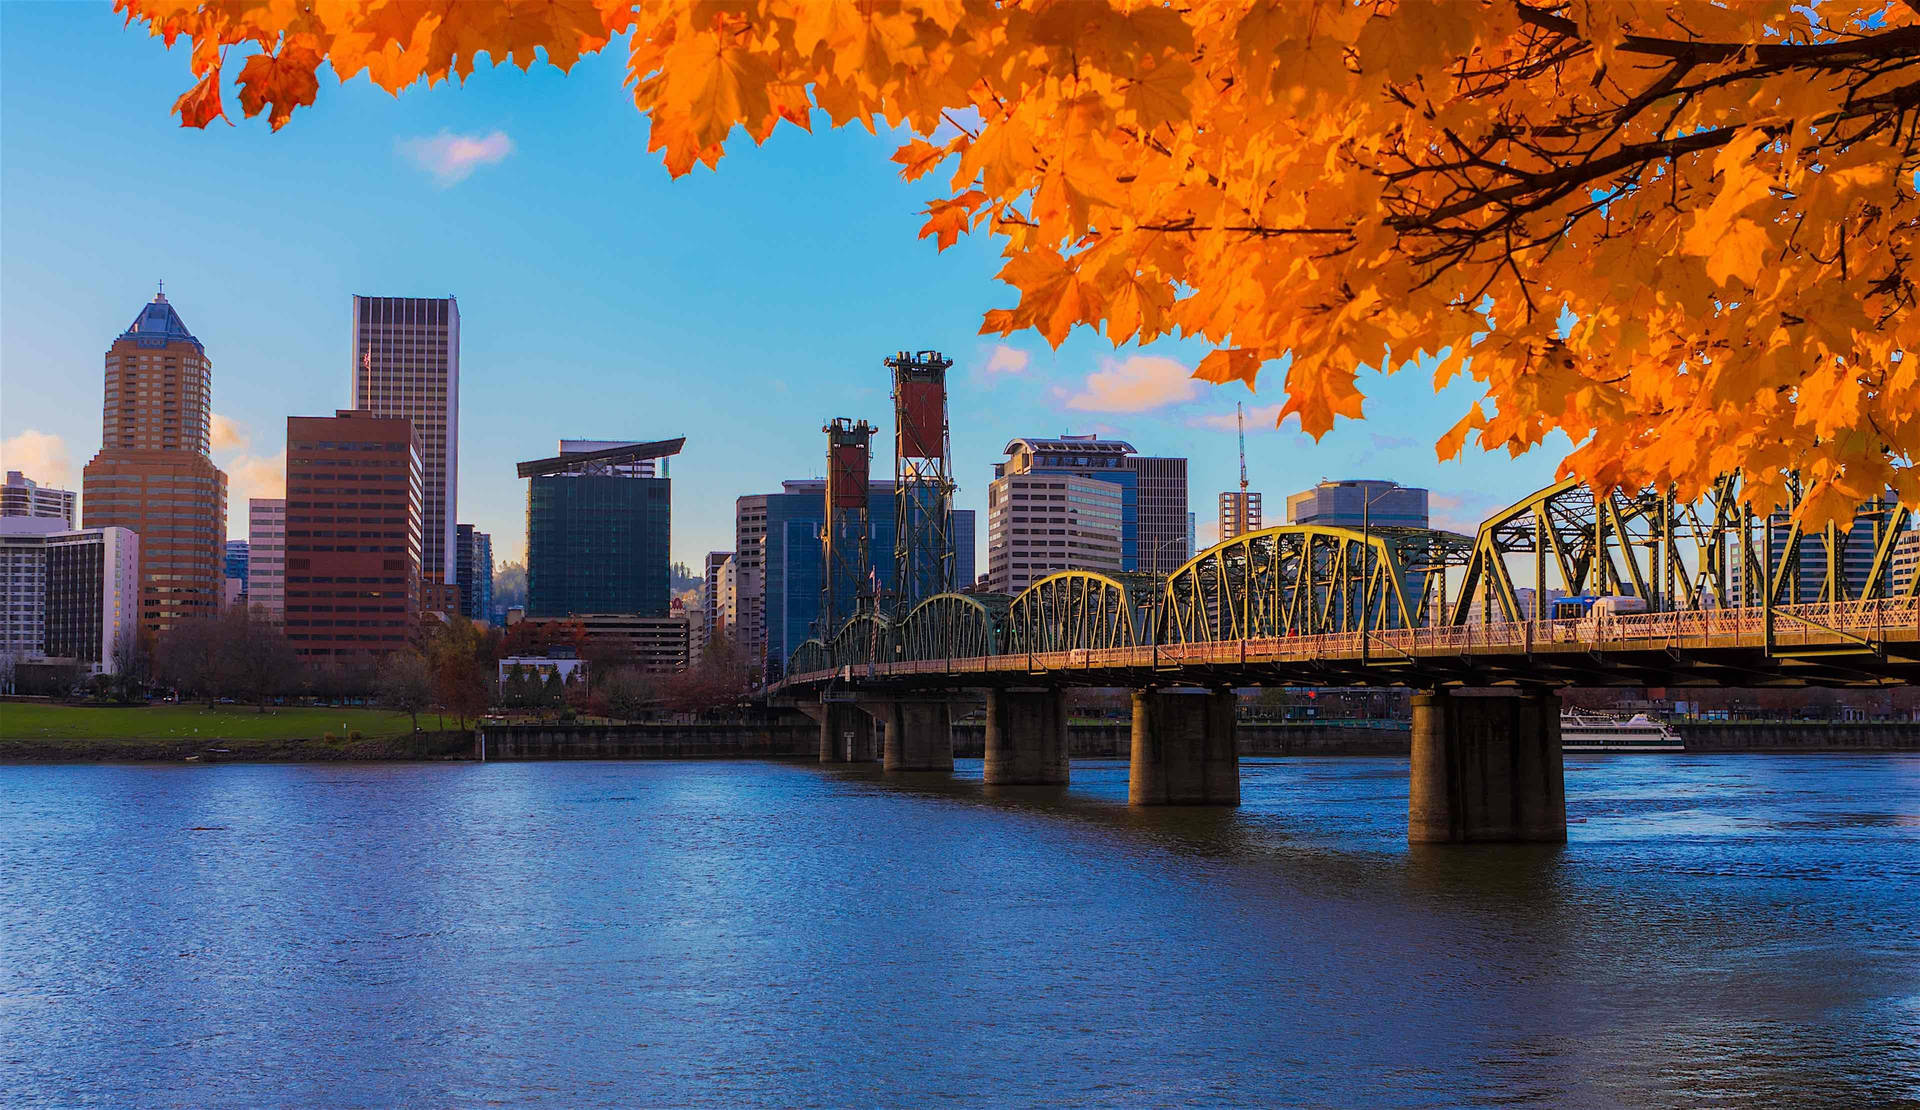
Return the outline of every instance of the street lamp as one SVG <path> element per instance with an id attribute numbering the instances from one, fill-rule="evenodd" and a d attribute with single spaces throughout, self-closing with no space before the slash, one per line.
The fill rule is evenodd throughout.
<path id="1" fill-rule="evenodd" d="M 1369 663 L 1369 613 L 1367 569 L 1371 553 L 1370 530 L 1370 508 L 1375 501 L 1402 488 L 1398 482 L 1390 482 L 1371 496 L 1366 495 L 1363 486 L 1363 544 L 1361 566 L 1362 571 L 1360 627 L 1361 643 L 1361 664 L 1364 672 Z"/>
<path id="2" fill-rule="evenodd" d="M 1177 537 L 1164 541 L 1155 547 L 1150 572 L 1157 574 L 1162 573 L 1159 567 L 1161 555 L 1168 549 L 1177 544 L 1184 547 L 1187 541 L 1185 537 Z"/>

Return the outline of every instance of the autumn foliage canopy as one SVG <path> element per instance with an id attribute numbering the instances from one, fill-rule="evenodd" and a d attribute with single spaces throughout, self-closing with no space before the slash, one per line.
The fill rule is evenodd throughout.
<path id="1" fill-rule="evenodd" d="M 1797 481 L 1809 517 L 1841 516 L 1890 485 L 1919 505 L 1920 382 L 1913 280 L 1920 15 L 1899 3 L 1659 0 L 1183 0 L 1173 5 L 1136 0 L 662 0 L 117 0 L 167 42 L 189 39 L 195 84 L 174 106 L 186 126 L 224 116 L 228 80 L 246 116 L 266 112 L 274 129 L 317 96 L 319 67 L 392 90 L 470 74 L 479 56 L 526 67 L 540 57 L 562 69 L 623 37 L 633 98 L 670 173 L 714 164 L 738 132 L 759 143 L 783 124 L 905 128 L 912 136 L 893 156 L 905 178 L 941 181 L 921 232 L 944 248 L 965 232 L 1001 235 L 1015 306 L 986 313 L 984 333 L 1034 329 L 1057 345 L 1076 324 L 1099 328 L 1116 344 L 1182 334 L 1212 346 L 1196 376 L 1223 383 L 1283 373 L 1286 414 L 1315 436 L 1363 410 L 1357 370 L 1431 365 L 1439 385 L 1465 372 L 1486 392 L 1438 446 L 1447 458 L 1469 438 L 1518 454 L 1559 430 L 1577 445 L 1563 468 L 1599 486 L 1677 485 L 1686 497 L 1738 469 L 1757 508 L 1784 503 Z"/>

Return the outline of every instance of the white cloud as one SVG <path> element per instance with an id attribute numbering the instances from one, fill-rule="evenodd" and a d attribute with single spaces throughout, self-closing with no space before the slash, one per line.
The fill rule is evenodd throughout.
<path id="1" fill-rule="evenodd" d="M 1032 356 L 1026 351 L 1003 344 L 996 344 L 981 370 L 981 375 L 989 378 L 999 375 L 1023 375 L 1029 368 Z"/>
<path id="2" fill-rule="evenodd" d="M 0 468 L 21 471 L 26 478 L 51 487 L 72 489 L 70 482 L 72 471 L 67 447 L 60 435 L 27 429 L 0 442 Z"/>
<path id="3" fill-rule="evenodd" d="M 1277 424 L 1282 405 L 1277 404 L 1251 407 L 1244 410 L 1245 425 L 1256 430 L 1270 429 Z M 1191 426 L 1227 431 L 1236 431 L 1236 414 L 1232 412 L 1201 414 L 1188 421 Z"/>
<path id="4" fill-rule="evenodd" d="M 1139 412 L 1192 400 L 1199 392 L 1199 383 L 1191 377 L 1192 370 L 1175 359 L 1158 356 L 1136 355 L 1121 361 L 1103 359 L 1099 370 L 1088 375 L 1080 392 L 1069 397 L 1066 402 L 1068 408 L 1083 411 L 1106 412 Z"/>
<path id="5" fill-rule="evenodd" d="M 1476 534 L 1480 523 L 1511 500 L 1479 491 L 1445 490 L 1432 490 L 1429 495 L 1430 524 L 1433 528 L 1471 535 Z"/>
<path id="6" fill-rule="evenodd" d="M 420 137 L 400 140 L 397 145 L 400 154 L 419 168 L 429 173 L 440 187 L 445 188 L 463 181 L 479 166 L 497 164 L 513 152 L 513 142 L 504 131 L 495 130 L 483 136 L 460 135 L 445 130 L 430 138 Z"/>
<path id="7" fill-rule="evenodd" d="M 251 498 L 284 498 L 286 457 L 284 449 L 272 456 L 238 456 L 225 463 L 223 468 L 228 474 L 229 538 L 240 539 L 247 536 L 250 523 L 248 503 Z"/>
<path id="8" fill-rule="evenodd" d="M 244 426 L 230 418 L 214 412 L 211 417 L 210 443 L 212 452 L 244 452 L 249 445 L 250 437 Z"/>

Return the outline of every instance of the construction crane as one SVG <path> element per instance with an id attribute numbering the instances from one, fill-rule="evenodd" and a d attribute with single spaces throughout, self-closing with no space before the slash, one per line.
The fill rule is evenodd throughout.
<path id="1" fill-rule="evenodd" d="M 1236 424 L 1238 436 L 1239 464 L 1239 489 L 1243 499 L 1247 493 L 1249 485 L 1246 462 L 1244 429 L 1243 406 L 1241 402 L 1236 401 Z"/>

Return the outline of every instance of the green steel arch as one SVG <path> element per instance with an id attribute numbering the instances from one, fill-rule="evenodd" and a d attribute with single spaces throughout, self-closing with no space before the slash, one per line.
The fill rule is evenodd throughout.
<path id="1" fill-rule="evenodd" d="M 1720 476 L 1699 501 L 1682 501 L 1670 490 L 1612 491 L 1599 495 L 1573 478 L 1540 490 L 1494 514 L 1479 527 L 1450 617 L 1450 624 L 1523 621 L 1534 615 L 1521 599 L 1522 592 L 1635 596 L 1651 609 L 1668 611 L 1888 598 L 1896 591 L 1892 565 L 1896 545 L 1912 521 L 1911 509 L 1888 500 L 1867 503 L 1854 529 L 1835 526 L 1809 533 L 1788 519 L 1769 524 L 1740 503 L 1740 475 Z M 1904 597 L 1920 595 L 1920 575 L 1902 590 Z M 1849 581 L 1849 567 L 1870 563 L 1859 581 Z M 1798 502 L 1799 484 L 1789 482 L 1789 509 Z"/>
<path id="2" fill-rule="evenodd" d="M 1310 525 L 1289 525 L 1258 530 L 1220 543 L 1200 553 L 1169 576 L 1158 613 L 1157 642 L 1172 644 L 1422 626 L 1443 610 L 1447 567 L 1465 564 L 1471 542 L 1466 537 L 1443 531 L 1407 528 L 1352 529 Z"/>
<path id="3" fill-rule="evenodd" d="M 1002 625 L 1007 615 L 1011 598 L 997 594 L 974 595 L 955 593 L 941 593 L 924 599 L 898 621 L 895 626 L 901 659 L 924 660 L 979 657 L 1000 654 Z"/>
<path id="4" fill-rule="evenodd" d="M 1006 654 L 1128 647 L 1144 643 L 1140 613 L 1141 595 L 1153 592 L 1145 577 L 1134 575 L 1113 576 L 1089 571 L 1062 571 L 1036 581 L 1010 602 L 1004 627 L 1004 650 Z"/>
<path id="5" fill-rule="evenodd" d="M 829 648 L 825 643 L 815 637 L 801 643 L 791 655 L 786 671 L 787 675 L 810 674 L 832 669 L 833 664 Z"/>
<path id="6" fill-rule="evenodd" d="M 834 633 L 828 645 L 833 667 L 840 667 L 862 664 L 894 662 L 897 657 L 897 642 L 892 624 L 884 615 L 870 611 L 863 611 L 852 617 Z"/>

